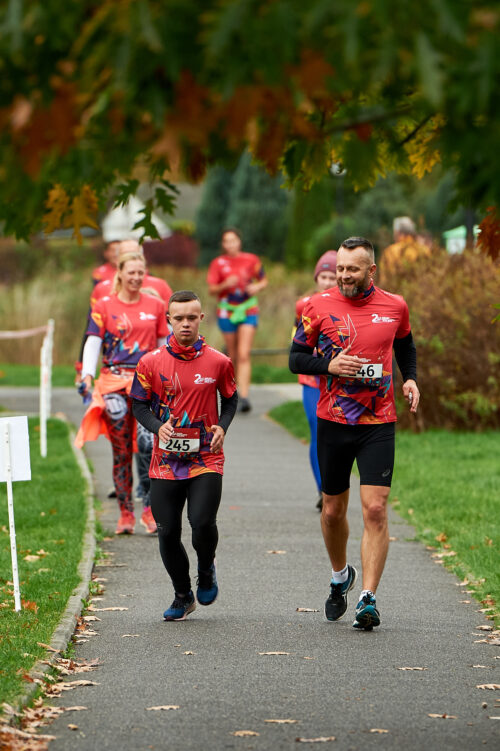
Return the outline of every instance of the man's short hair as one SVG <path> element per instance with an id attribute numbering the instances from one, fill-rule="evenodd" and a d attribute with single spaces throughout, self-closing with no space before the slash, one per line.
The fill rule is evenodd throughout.
<path id="1" fill-rule="evenodd" d="M 201 307 L 201 301 L 199 297 L 193 291 L 189 290 L 181 290 L 173 293 L 169 299 L 168 306 L 168 310 L 171 304 L 176 302 L 181 303 L 193 301 L 198 301 Z"/>
<path id="2" fill-rule="evenodd" d="M 406 216 L 402 216 L 400 217 L 396 217 L 393 221 L 393 230 L 394 234 L 399 233 L 405 235 L 416 236 L 416 228 L 415 224 L 410 217 Z"/>
<path id="3" fill-rule="evenodd" d="M 367 239 L 363 237 L 358 237 L 354 236 L 348 238 L 342 242 L 340 248 L 344 248 L 348 250 L 352 250 L 358 247 L 365 249 L 369 256 L 372 263 L 374 263 L 375 255 L 373 246 L 371 242 Z"/>

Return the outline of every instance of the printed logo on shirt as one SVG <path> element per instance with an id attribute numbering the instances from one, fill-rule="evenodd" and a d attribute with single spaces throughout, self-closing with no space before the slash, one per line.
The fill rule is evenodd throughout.
<path id="1" fill-rule="evenodd" d="M 200 374 L 198 372 L 196 375 L 195 373 L 194 383 L 198 384 L 211 383 L 215 383 L 217 379 L 209 377 L 204 377 Z"/>
<path id="2" fill-rule="evenodd" d="M 157 316 L 154 314 L 150 313 L 146 313 L 142 311 L 139 314 L 140 321 L 141 320 L 156 320 Z"/>
<path id="3" fill-rule="evenodd" d="M 372 315 L 372 323 L 391 323 L 396 321 L 397 320 L 387 316 L 379 316 L 378 314 L 374 313 Z"/>

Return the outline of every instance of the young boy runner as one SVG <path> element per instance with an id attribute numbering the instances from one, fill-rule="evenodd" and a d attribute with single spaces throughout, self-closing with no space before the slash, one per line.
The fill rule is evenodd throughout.
<path id="1" fill-rule="evenodd" d="M 221 497 L 224 460 L 223 445 L 226 432 L 235 414 L 238 400 L 233 367 L 229 358 L 208 346 L 198 330 L 204 316 L 199 298 L 192 291 L 179 291 L 170 296 L 168 318 L 173 330 L 165 345 L 143 357 L 138 363 L 131 392 L 134 415 L 140 423 L 154 434 L 154 445 L 150 469 L 151 487 L 151 509 L 158 528 L 160 555 L 174 587 L 174 601 L 164 613 L 165 620 L 184 620 L 195 608 L 195 600 L 191 585 L 188 556 L 181 540 L 181 518 L 186 499 L 188 518 L 192 531 L 192 542 L 198 558 L 198 575 L 197 598 L 200 605 L 211 605 L 218 593 L 215 565 L 215 555 L 218 539 L 216 519 Z M 217 402 L 218 393 L 222 401 L 219 415 Z"/>

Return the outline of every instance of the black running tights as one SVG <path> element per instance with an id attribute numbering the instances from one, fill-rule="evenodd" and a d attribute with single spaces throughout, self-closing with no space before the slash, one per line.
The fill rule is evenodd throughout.
<path id="1" fill-rule="evenodd" d="M 191 588 L 188 556 L 181 539 L 183 509 L 187 498 L 187 513 L 192 532 L 192 543 L 198 558 L 198 569 L 205 571 L 209 570 L 213 562 L 218 541 L 218 531 L 216 521 L 217 513 L 220 503 L 222 488 L 222 474 L 210 472 L 192 478 L 180 480 L 171 480 L 151 479 L 151 510 L 157 524 L 160 554 L 164 565 L 171 579 L 176 593 L 187 594 Z"/>

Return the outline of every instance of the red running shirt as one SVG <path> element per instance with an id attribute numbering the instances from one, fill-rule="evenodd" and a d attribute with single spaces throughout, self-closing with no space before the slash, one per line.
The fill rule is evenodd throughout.
<path id="1" fill-rule="evenodd" d="M 219 300 L 234 305 L 238 305 L 246 301 L 250 296 L 244 289 L 251 281 L 259 281 L 265 277 L 264 267 L 257 255 L 251 253 L 241 252 L 235 256 L 221 255 L 211 261 L 207 275 L 208 285 L 219 284 L 232 275 L 238 276 L 238 282 L 233 288 L 225 289 L 219 293 Z M 258 306 L 253 306 L 246 311 L 247 315 L 253 315 L 259 312 Z M 218 317 L 228 317 L 228 311 L 219 307 L 217 313 Z"/>
<path id="2" fill-rule="evenodd" d="M 396 421 L 392 371 L 392 352 L 394 339 L 406 337 L 411 331 L 407 304 L 402 297 L 373 286 L 362 298 L 348 299 L 335 287 L 325 292 L 316 294 L 305 304 L 301 320 L 294 339 L 296 343 L 317 349 L 318 355 L 329 360 L 337 353 L 351 344 L 350 354 L 359 356 L 365 360 L 364 373 L 358 378 L 331 376 L 320 376 L 321 389 L 317 412 L 318 417 L 345 424 L 377 424 Z"/>
<path id="3" fill-rule="evenodd" d="M 167 305 L 171 295 L 172 295 L 172 290 L 166 281 L 160 278 L 146 274 L 143 280 L 142 289 L 147 288 L 151 288 L 155 290 L 166 305 Z M 96 284 L 96 285 L 92 291 L 90 299 L 90 306 L 93 307 L 97 301 L 111 295 L 111 290 L 113 285 L 114 275 L 113 278 L 104 280 Z"/>
<path id="4" fill-rule="evenodd" d="M 298 380 L 299 384 L 308 386 L 314 388 L 320 388 L 320 383 L 319 376 L 303 374 L 298 374 Z M 311 296 L 310 294 L 299 299 L 296 303 L 296 309 L 295 328 L 297 328 L 301 320 L 303 310 L 306 303 L 310 300 Z"/>
<path id="5" fill-rule="evenodd" d="M 209 429 L 218 423 L 217 391 L 229 399 L 236 390 L 233 366 L 230 359 L 218 351 L 208 346 L 204 346 L 199 357 L 189 360 L 181 360 L 169 353 L 164 346 L 142 357 L 137 367 L 130 395 L 135 399 L 149 402 L 151 410 L 162 422 L 166 422 L 170 415 L 174 415 L 174 424 L 180 435 L 183 427 L 194 432 L 194 436 L 199 436 L 199 451 L 187 453 L 180 451 L 167 451 L 160 448 L 158 436 L 154 435 L 154 445 L 149 476 L 158 479 L 187 479 L 208 472 L 223 474 L 224 453 L 211 453 L 209 448 L 214 433 Z M 188 432 L 190 438 L 193 434 Z"/>
<path id="6" fill-rule="evenodd" d="M 92 273 L 92 280 L 95 286 L 100 282 L 107 280 L 112 283 L 116 272 L 116 267 L 111 264 L 107 262 L 94 269 Z"/>
<path id="7" fill-rule="evenodd" d="M 115 294 L 97 301 L 90 314 L 87 336 L 97 336 L 103 339 L 103 365 L 108 367 L 112 365 L 127 368 L 134 368 L 142 355 L 156 348 L 158 338 L 166 337 L 168 333 L 164 304 L 161 300 L 141 293 L 139 301 L 134 303 L 121 302 Z"/>

